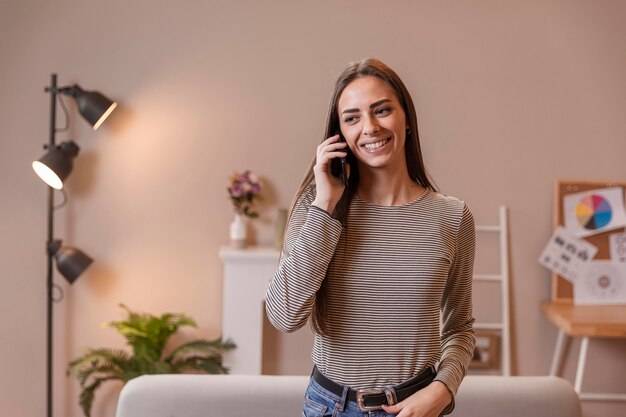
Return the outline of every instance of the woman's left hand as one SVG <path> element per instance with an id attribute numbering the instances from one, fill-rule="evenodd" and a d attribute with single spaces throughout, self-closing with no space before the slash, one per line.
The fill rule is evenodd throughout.
<path id="1" fill-rule="evenodd" d="M 384 412 L 395 414 L 399 417 L 438 417 L 441 413 L 452 400 L 452 397 L 446 386 L 441 381 L 433 381 L 431 384 L 402 401 L 392 406 L 383 405 Z"/>

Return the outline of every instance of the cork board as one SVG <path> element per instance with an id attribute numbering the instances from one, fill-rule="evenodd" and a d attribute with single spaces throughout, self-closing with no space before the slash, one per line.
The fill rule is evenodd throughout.
<path id="1" fill-rule="evenodd" d="M 620 182 L 602 182 L 580 181 L 568 181 L 560 180 L 555 183 L 554 202 L 554 228 L 564 225 L 563 197 L 569 194 L 588 191 L 601 188 L 616 187 L 620 187 L 626 191 L 626 183 Z M 569 304 L 573 303 L 573 285 L 567 280 L 558 274 L 552 273 L 552 301 L 558 303 L 565 303 Z M 615 233 L 625 232 L 623 228 L 604 232 L 583 238 L 585 240 L 598 247 L 598 252 L 594 259 L 598 260 L 605 259 L 610 259 L 609 242 L 608 235 Z"/>

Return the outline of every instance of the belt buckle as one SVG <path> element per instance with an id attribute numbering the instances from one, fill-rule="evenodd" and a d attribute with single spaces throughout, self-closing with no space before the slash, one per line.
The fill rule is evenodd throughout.
<path id="1" fill-rule="evenodd" d="M 383 406 L 366 406 L 364 397 L 368 395 L 372 395 L 383 394 L 383 390 L 377 389 L 358 389 L 356 392 L 356 397 L 358 406 L 361 411 L 368 411 L 381 410 Z"/>

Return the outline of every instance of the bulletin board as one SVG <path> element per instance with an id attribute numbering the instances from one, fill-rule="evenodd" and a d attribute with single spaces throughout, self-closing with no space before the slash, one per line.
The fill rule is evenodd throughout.
<path id="1" fill-rule="evenodd" d="M 560 180 L 555 183 L 554 202 L 554 228 L 564 225 L 564 220 L 563 197 L 570 194 L 588 191 L 601 188 L 616 187 L 620 187 L 625 190 L 624 194 L 626 197 L 626 183 L 618 182 L 565 181 Z M 556 303 L 562 303 L 573 304 L 573 286 L 569 281 L 558 274 L 552 273 L 552 301 Z M 594 259 L 599 260 L 605 259 L 610 259 L 609 240 L 609 234 L 625 232 L 625 228 L 621 228 L 600 233 L 583 238 L 598 248 L 598 252 Z"/>

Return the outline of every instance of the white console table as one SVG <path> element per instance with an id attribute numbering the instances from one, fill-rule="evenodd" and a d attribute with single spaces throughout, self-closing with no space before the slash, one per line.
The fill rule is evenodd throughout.
<path id="1" fill-rule="evenodd" d="M 237 249 L 227 246 L 222 246 L 219 252 L 219 256 L 223 264 L 223 308 L 222 337 L 231 339 L 236 343 L 237 348 L 225 354 L 223 358 L 225 366 L 229 368 L 231 374 L 261 374 L 263 341 L 262 336 L 265 293 L 269 282 L 273 276 L 277 266 L 280 252 L 276 248 L 254 246 L 243 249 Z"/>

